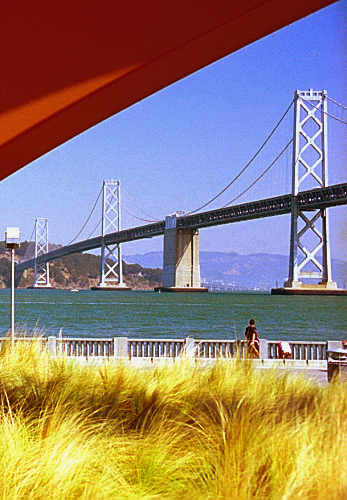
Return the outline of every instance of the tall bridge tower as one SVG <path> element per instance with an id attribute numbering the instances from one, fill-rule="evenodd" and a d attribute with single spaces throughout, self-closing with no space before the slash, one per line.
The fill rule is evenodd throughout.
<path id="1" fill-rule="evenodd" d="M 96 290 L 131 290 L 123 283 L 122 253 L 120 244 L 112 245 L 107 242 L 107 234 L 110 232 L 117 232 L 121 230 L 121 201 L 120 180 L 103 180 L 103 187 L 102 214 L 102 235 L 101 258 L 101 263 L 100 282 L 98 286 L 91 289 Z"/>
<path id="2" fill-rule="evenodd" d="M 44 218 L 37 218 L 35 222 L 35 254 L 34 275 L 34 279 L 33 288 L 50 288 L 51 286 L 49 279 L 49 263 L 37 264 L 37 257 L 41 256 L 49 251 L 48 244 L 48 219 Z"/>
<path id="3" fill-rule="evenodd" d="M 295 294 L 295 290 L 309 293 L 312 289 L 332 290 L 337 288 L 336 282 L 332 281 L 331 266 L 328 212 L 327 208 L 304 213 L 298 204 L 298 193 L 303 190 L 317 187 L 322 188 L 328 186 L 328 147 L 327 124 L 327 91 L 310 91 L 296 91 L 294 98 L 295 103 L 292 178 L 292 200 L 289 275 L 288 279 L 284 284 L 285 289 L 291 289 Z M 300 279 L 319 279 L 318 284 L 304 284 Z"/>

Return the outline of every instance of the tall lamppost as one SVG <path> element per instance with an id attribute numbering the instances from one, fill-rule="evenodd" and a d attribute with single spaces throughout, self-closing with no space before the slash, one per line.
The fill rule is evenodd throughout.
<path id="1" fill-rule="evenodd" d="M 11 249 L 11 341 L 12 347 L 14 344 L 14 296 L 15 280 L 14 257 L 14 252 L 16 247 L 17 249 L 20 245 L 20 233 L 19 228 L 15 227 L 8 227 L 5 233 L 5 247 Z"/>

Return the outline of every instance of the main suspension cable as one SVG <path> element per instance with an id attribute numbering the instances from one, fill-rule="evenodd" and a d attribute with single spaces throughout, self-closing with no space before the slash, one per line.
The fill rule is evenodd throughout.
<path id="1" fill-rule="evenodd" d="M 32 238 L 35 231 L 35 224 L 31 235 L 30 238 L 29 242 L 32 242 Z"/>
<path id="2" fill-rule="evenodd" d="M 272 131 L 266 140 L 252 158 L 248 163 L 232 180 L 227 186 L 214 197 L 206 203 L 200 207 L 188 213 L 187 215 L 193 214 L 204 208 L 214 201 L 226 191 L 247 169 L 262 150 L 275 132 L 289 111 L 294 101 L 293 99 L 290 104 L 278 123 Z"/>
<path id="3" fill-rule="evenodd" d="M 49 232 L 51 236 L 52 234 L 52 240 L 54 239 L 56 240 L 56 244 L 62 246 L 63 246 L 59 237 L 58 239 L 57 236 L 50 228 Z"/>
<path id="4" fill-rule="evenodd" d="M 322 109 L 319 109 L 318 105 L 316 106 L 309 101 L 301 97 L 299 98 L 304 102 L 308 104 L 314 108 L 321 111 L 321 112 L 334 119 L 342 123 L 347 125 L 347 122 L 327 112 Z"/>
<path id="5" fill-rule="evenodd" d="M 94 233 L 102 221 L 102 217 L 98 222 L 96 226 L 88 237 L 87 239 L 90 239 L 91 237 Z"/>
<path id="6" fill-rule="evenodd" d="M 122 189 L 122 190 L 127 196 L 134 206 L 140 210 L 143 214 L 152 219 L 153 220 L 147 222 L 159 221 L 160 220 L 147 213 L 138 206 L 133 200 L 130 196 L 125 189 L 123 185 L 121 185 Z M 140 220 L 146 220 L 135 216 L 135 215 L 133 216 L 137 218 Z M 128 211 L 126 210 L 123 206 L 124 210 Z M 130 213 L 129 211 L 128 213 Z"/>
<path id="7" fill-rule="evenodd" d="M 85 223 L 77 235 L 73 240 L 68 243 L 68 245 L 70 245 L 77 239 L 84 229 L 89 221 L 90 217 L 91 217 L 98 202 L 101 194 L 102 192 L 102 188 L 101 188 L 95 203 Z"/>
<path id="8" fill-rule="evenodd" d="M 121 204 L 122 205 L 120 205 L 123 210 L 133 217 L 139 220 L 146 222 L 154 222 L 152 218 L 152 220 L 149 220 L 139 217 L 132 213 L 128 210 Z M 157 221 L 159 221 L 159 219 L 154 219 Z"/>
<path id="9" fill-rule="evenodd" d="M 327 97 L 328 99 L 333 102 L 337 105 L 346 110 L 347 110 L 347 107 L 346 107 L 334 100 L 328 96 Z"/>
<path id="10" fill-rule="evenodd" d="M 241 193 L 236 197 L 221 208 L 224 208 L 230 205 L 235 201 L 238 199 L 250 189 L 265 175 L 276 162 L 286 150 L 293 141 L 293 139 L 292 138 L 289 142 L 281 152 L 276 158 L 263 172 L 256 180 Z"/>

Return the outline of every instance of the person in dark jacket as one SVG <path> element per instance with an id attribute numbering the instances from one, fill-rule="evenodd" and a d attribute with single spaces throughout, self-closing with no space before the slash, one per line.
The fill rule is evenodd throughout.
<path id="1" fill-rule="evenodd" d="M 247 355 L 250 357 L 259 357 L 259 340 L 256 327 L 255 326 L 255 321 L 253 318 L 249 320 L 249 324 L 246 329 L 245 332 L 245 336 L 247 340 Z"/>

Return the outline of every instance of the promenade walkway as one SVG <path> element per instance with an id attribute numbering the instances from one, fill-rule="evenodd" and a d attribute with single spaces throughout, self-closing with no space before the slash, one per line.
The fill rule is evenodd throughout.
<path id="1" fill-rule="evenodd" d="M 328 386 L 327 369 L 325 368 L 296 368 L 285 366 L 283 367 L 278 367 L 277 369 L 279 373 L 286 373 L 290 374 L 294 376 L 300 376 L 306 378 L 315 382 L 320 386 Z"/>

